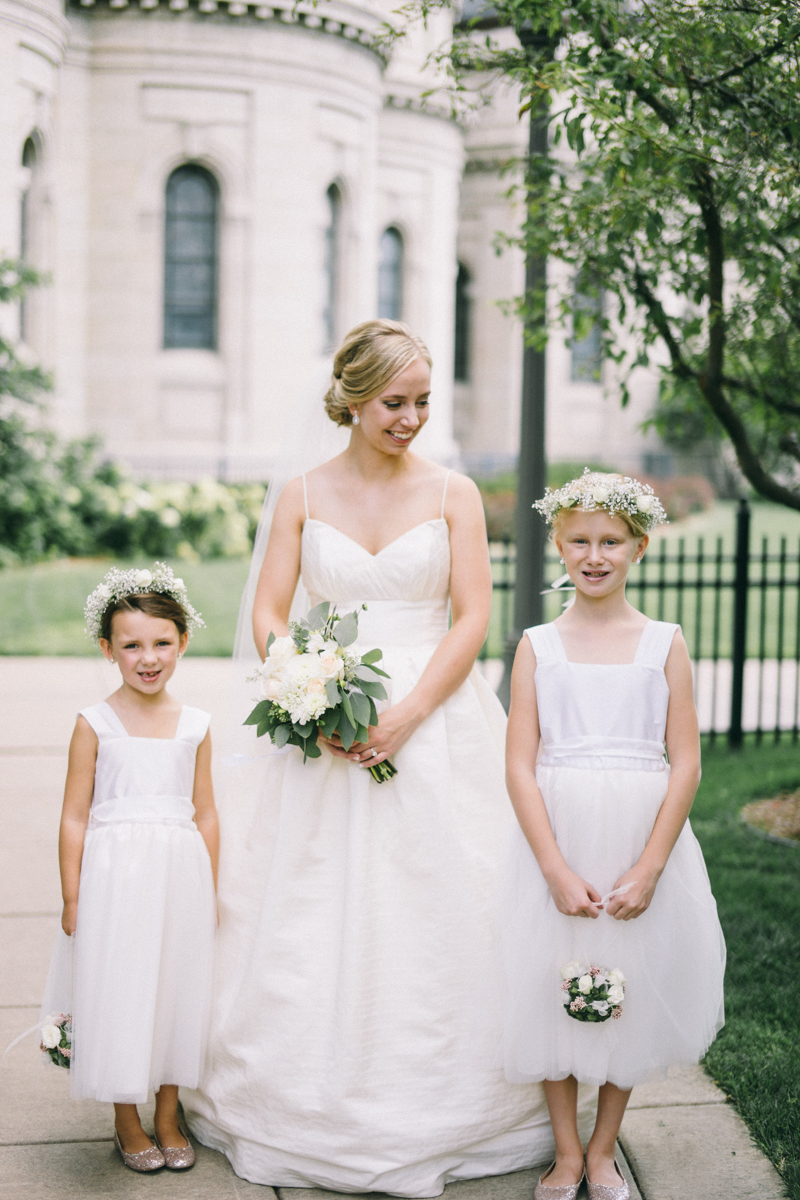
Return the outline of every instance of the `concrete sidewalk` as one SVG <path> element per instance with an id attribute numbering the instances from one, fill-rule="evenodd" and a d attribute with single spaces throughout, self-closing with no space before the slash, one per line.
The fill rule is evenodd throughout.
<path id="1" fill-rule="evenodd" d="M 0 1050 L 35 1021 L 60 910 L 56 841 L 68 743 L 77 710 L 102 698 L 116 687 L 117 672 L 99 659 L 0 659 L 0 877 Z M 220 1154 L 199 1147 L 197 1167 L 185 1175 L 163 1172 L 154 1177 L 137 1176 L 123 1167 L 112 1144 L 112 1106 L 69 1101 L 67 1074 L 47 1065 L 32 1036 L 15 1048 L 0 1066 L 0 1200 L 72 1200 L 169 1196 L 171 1200 L 235 1200 L 248 1195 L 277 1200 L 273 1189 L 240 1181 Z M 674 1073 L 666 1083 L 635 1089 L 622 1132 L 623 1163 L 635 1200 L 773 1200 L 786 1196 L 776 1171 L 752 1142 L 740 1118 L 700 1068 Z M 211 711 L 215 726 L 220 729 L 229 674 L 228 660 L 186 659 L 172 689 L 182 699 Z M 446 1200 L 531 1200 L 538 1170 L 449 1185 Z M 335 1200 L 337 1193 L 279 1188 L 280 1200 Z"/>

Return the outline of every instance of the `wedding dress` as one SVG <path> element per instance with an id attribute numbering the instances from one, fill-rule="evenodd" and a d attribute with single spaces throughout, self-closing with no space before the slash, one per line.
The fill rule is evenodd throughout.
<path id="1" fill-rule="evenodd" d="M 399 775 L 379 786 L 366 770 L 329 754 L 303 764 L 301 752 L 287 747 L 240 767 L 221 807 L 222 843 L 217 1001 L 209 1072 L 201 1091 L 183 1094 L 189 1125 L 201 1142 L 225 1152 L 239 1176 L 265 1184 L 422 1197 L 438 1195 L 450 1180 L 504 1173 L 542 1163 L 552 1156 L 553 1141 L 541 1084 L 509 1085 L 503 1075 L 493 906 L 497 866 L 514 818 L 504 785 L 503 751 L 505 719 L 500 703 L 475 668 L 465 682 L 431 714 L 393 758 Z M 442 516 L 412 528 L 375 555 L 321 519 L 305 520 L 300 571 L 312 605 L 330 599 L 342 615 L 366 603 L 359 617 L 359 648 L 382 648 L 391 703 L 412 690 L 449 625 L 450 529 Z M 583 1098 L 583 1122 L 593 1114 Z"/>

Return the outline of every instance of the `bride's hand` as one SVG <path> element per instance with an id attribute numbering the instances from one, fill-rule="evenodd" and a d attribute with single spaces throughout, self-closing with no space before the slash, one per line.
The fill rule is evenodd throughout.
<path id="1" fill-rule="evenodd" d="M 333 755 L 366 767 L 370 767 L 392 757 L 405 743 L 420 723 L 420 718 L 410 712 L 402 702 L 385 710 L 379 717 L 379 726 L 369 726 L 369 737 L 367 743 L 354 742 L 349 751 L 345 751 L 338 734 L 334 734 L 331 738 L 326 738 L 320 733 L 318 741 L 326 746 Z"/>
<path id="2" fill-rule="evenodd" d="M 601 897 L 597 890 L 565 865 L 554 877 L 548 880 L 550 892 L 558 911 L 565 915 L 597 919 L 601 910 Z"/>

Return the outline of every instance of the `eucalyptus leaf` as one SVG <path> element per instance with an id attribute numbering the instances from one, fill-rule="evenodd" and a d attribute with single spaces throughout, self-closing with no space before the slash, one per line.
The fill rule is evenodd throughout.
<path id="1" fill-rule="evenodd" d="M 330 738 L 335 731 L 339 722 L 340 714 L 340 709 L 337 707 L 328 709 L 323 715 L 319 727 L 324 736 Z"/>
<path id="2" fill-rule="evenodd" d="M 369 723 L 369 703 L 366 696 L 357 691 L 352 691 L 349 696 L 350 703 L 353 714 L 357 723 L 365 728 Z"/>
<path id="3" fill-rule="evenodd" d="M 305 742 L 304 752 L 304 756 L 313 759 L 321 757 L 321 751 L 315 742 L 309 740 Z"/>
<path id="4" fill-rule="evenodd" d="M 384 653 L 379 649 L 373 649 L 362 656 L 361 661 L 363 665 L 370 665 L 382 659 Z"/>
<path id="5" fill-rule="evenodd" d="M 378 699 L 387 699 L 387 693 L 384 685 L 379 682 L 369 682 L 360 680 L 360 689 L 366 696 Z"/>
<path id="6" fill-rule="evenodd" d="M 315 630 L 321 629 L 327 621 L 330 609 L 330 601 L 323 601 L 312 609 L 307 615 L 305 620 L 308 627 Z"/>
<path id="7" fill-rule="evenodd" d="M 270 702 L 265 700 L 259 702 L 243 723 L 245 726 L 250 725 L 256 725 L 261 723 L 268 714 L 270 709 Z"/>
<path id="8" fill-rule="evenodd" d="M 372 698 L 368 696 L 368 700 L 370 708 L 370 714 L 369 725 L 374 727 L 378 725 L 378 715 L 376 707 Z"/>
<path id="9" fill-rule="evenodd" d="M 349 722 L 353 725 L 357 723 L 354 714 L 349 695 L 344 691 L 342 694 L 342 708 Z"/>
<path id="10" fill-rule="evenodd" d="M 266 651 L 269 655 L 269 651 L 274 641 L 276 640 L 276 636 L 273 631 L 270 632 L 267 639 L 266 646 Z"/>
<path id="11" fill-rule="evenodd" d="M 334 628 L 334 636 L 339 645 L 344 648 L 352 644 L 356 639 L 358 635 L 358 622 L 356 613 L 354 612 L 341 618 Z"/>
<path id="12" fill-rule="evenodd" d="M 355 739 L 355 725 L 348 720 L 346 715 L 342 709 L 339 716 L 338 727 L 338 732 L 343 745 L 346 751 L 350 749 Z"/>
<path id="13" fill-rule="evenodd" d="M 337 680 L 333 679 L 329 679 L 325 686 L 326 694 L 329 704 L 335 706 L 339 704 L 340 700 L 340 693 Z"/>
<path id="14" fill-rule="evenodd" d="M 274 744 L 279 748 L 284 747 L 288 741 L 292 731 L 292 726 L 287 724 L 282 724 L 275 729 L 274 736 Z"/>

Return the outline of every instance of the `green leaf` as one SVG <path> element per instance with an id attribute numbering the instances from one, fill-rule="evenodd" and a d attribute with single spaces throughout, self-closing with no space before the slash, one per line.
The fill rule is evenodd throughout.
<path id="1" fill-rule="evenodd" d="M 356 612 L 353 612 L 344 616 L 337 624 L 334 630 L 334 636 L 339 645 L 344 648 L 352 644 L 356 639 L 358 635 L 358 621 Z"/>
<path id="2" fill-rule="evenodd" d="M 354 727 L 357 722 L 354 714 L 349 695 L 346 693 L 342 693 L 342 708 L 348 720 Z"/>
<path id="3" fill-rule="evenodd" d="M 360 724 L 356 726 L 355 742 L 366 743 L 369 737 L 369 729 L 365 726 Z"/>
<path id="4" fill-rule="evenodd" d="M 330 738 L 336 730 L 340 717 L 341 710 L 338 706 L 329 709 L 323 714 L 319 728 L 325 737 Z"/>
<path id="5" fill-rule="evenodd" d="M 323 627 L 328 618 L 330 607 L 330 602 L 323 601 L 312 609 L 307 615 L 305 620 L 308 627 L 314 630 L 317 630 Z"/>
<path id="6" fill-rule="evenodd" d="M 304 723 L 293 722 L 292 727 L 299 737 L 303 739 L 307 739 L 310 736 L 312 728 L 314 728 L 310 722 Z"/>
<path id="7" fill-rule="evenodd" d="M 304 749 L 304 757 L 313 759 L 321 757 L 321 749 L 315 744 L 317 743 L 307 740 Z"/>
<path id="8" fill-rule="evenodd" d="M 280 748 L 284 747 L 289 740 L 290 736 L 293 731 L 291 725 L 286 724 L 282 724 L 276 727 L 273 740 L 276 747 Z"/>
<path id="9" fill-rule="evenodd" d="M 390 675 L 382 669 L 373 665 L 366 668 L 367 669 L 357 668 L 356 670 L 356 674 L 359 679 L 363 678 L 370 679 L 374 676 L 378 676 L 384 678 L 390 678 Z"/>
<path id="10" fill-rule="evenodd" d="M 269 653 L 270 647 L 276 639 L 274 632 L 270 631 L 267 639 L 266 646 L 266 651 L 268 655 Z"/>
<path id="11" fill-rule="evenodd" d="M 367 727 L 369 723 L 369 704 L 366 695 L 354 690 L 349 695 L 350 704 L 356 721 L 360 726 Z"/>
<path id="12" fill-rule="evenodd" d="M 265 700 L 259 702 L 243 723 L 245 726 L 250 725 L 256 725 L 261 723 L 268 714 L 270 709 L 270 702 Z"/>
<path id="13" fill-rule="evenodd" d="M 350 749 L 355 739 L 355 725 L 349 721 L 343 709 L 339 713 L 338 732 L 343 745 L 346 751 Z"/>
<path id="14" fill-rule="evenodd" d="M 372 698 L 368 697 L 368 700 L 370 708 L 370 714 L 369 725 L 373 726 L 373 727 L 378 725 L 378 716 L 376 707 Z"/>
<path id="15" fill-rule="evenodd" d="M 360 679 L 359 683 L 360 689 L 366 696 L 378 699 L 387 699 L 387 693 L 384 685 L 377 681 L 371 683 Z"/>
<path id="16" fill-rule="evenodd" d="M 373 649 L 362 656 L 361 663 L 365 665 L 369 665 L 382 659 L 384 653 L 379 649 Z"/>
<path id="17" fill-rule="evenodd" d="M 326 694 L 329 704 L 336 707 L 340 702 L 340 693 L 337 680 L 333 679 L 329 679 L 325 686 Z"/>

